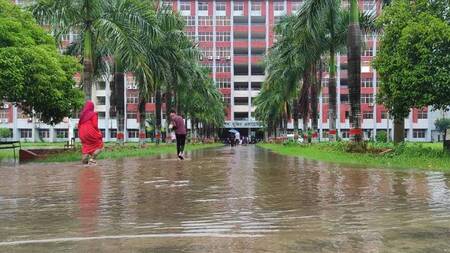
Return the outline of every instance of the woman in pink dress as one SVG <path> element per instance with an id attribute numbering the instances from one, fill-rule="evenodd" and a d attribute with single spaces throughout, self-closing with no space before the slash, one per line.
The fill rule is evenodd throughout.
<path id="1" fill-rule="evenodd" d="M 98 127 L 98 117 L 96 112 L 94 112 L 94 105 L 92 101 L 87 101 L 83 109 L 80 114 L 80 119 L 78 125 L 79 137 L 81 141 L 82 145 L 82 163 L 87 164 L 96 164 L 96 158 L 103 148 L 102 134 Z"/>

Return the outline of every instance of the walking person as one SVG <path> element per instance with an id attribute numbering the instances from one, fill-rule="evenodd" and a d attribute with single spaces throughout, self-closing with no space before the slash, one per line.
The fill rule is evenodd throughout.
<path id="1" fill-rule="evenodd" d="M 82 145 L 82 164 L 96 164 L 96 159 L 99 154 L 102 150 L 104 145 L 103 143 L 101 131 L 98 128 L 98 116 L 96 112 L 94 112 L 94 103 L 91 101 L 87 101 L 82 111 L 81 110 L 78 126 L 79 137 L 81 141 Z"/>
<path id="2" fill-rule="evenodd" d="M 186 136 L 186 129 L 185 125 L 184 120 L 181 116 L 177 115 L 174 110 L 170 110 L 170 115 L 172 127 L 175 131 L 178 158 L 182 160 L 184 159 L 184 151 Z"/>

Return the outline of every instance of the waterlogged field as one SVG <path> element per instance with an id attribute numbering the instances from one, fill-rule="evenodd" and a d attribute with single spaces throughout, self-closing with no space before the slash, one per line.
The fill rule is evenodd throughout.
<path id="1" fill-rule="evenodd" d="M 97 166 L 82 166 L 79 162 L 26 164 L 13 167 L 0 167 L 0 252 L 109 252 L 207 253 L 214 252 L 248 253 L 253 252 L 287 253 L 308 252 L 447 252 L 450 247 L 450 174 L 442 171 L 427 171 L 378 169 L 368 166 L 358 170 L 353 166 L 316 161 L 299 157 L 285 156 L 251 145 L 198 150 L 188 153 L 186 161 L 178 161 L 174 155 L 160 155 L 99 161 Z"/>

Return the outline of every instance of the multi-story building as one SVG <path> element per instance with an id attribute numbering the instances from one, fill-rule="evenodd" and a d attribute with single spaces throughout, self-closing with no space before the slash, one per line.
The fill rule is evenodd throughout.
<path id="1" fill-rule="evenodd" d="M 265 78 L 265 70 L 262 63 L 265 54 L 276 41 L 273 28 L 283 16 L 293 14 L 300 9 L 303 0 L 164 0 L 162 4 L 173 8 L 185 19 L 186 25 L 185 33 L 198 44 L 203 54 L 201 63 L 211 69 L 211 75 L 222 94 L 227 107 L 226 122 L 224 128 L 235 128 L 240 130 L 243 135 L 254 135 L 262 126 L 254 117 L 253 101 L 260 91 Z M 366 138 L 373 138 L 379 130 L 392 130 L 393 123 L 384 107 L 375 103 L 378 80 L 376 70 L 371 67 L 371 62 L 377 51 L 378 39 L 376 34 L 364 34 L 365 45 L 362 52 L 361 83 L 361 106 L 363 118 L 363 127 Z M 3 127 L 11 128 L 16 139 L 36 139 L 40 136 L 47 140 L 57 140 L 61 137 L 76 136 L 76 119 L 71 119 L 55 126 L 48 126 L 21 114 L 17 107 L 7 106 L 0 110 L 0 122 Z M 409 117 L 405 122 L 406 136 L 409 140 L 418 141 L 437 140 L 437 134 L 434 130 L 434 120 L 442 116 L 443 112 L 434 112 L 428 108 L 412 109 Z M 337 129 L 340 137 L 349 138 L 349 106 L 347 64 L 347 55 L 338 55 L 337 93 L 338 109 Z M 93 89 L 93 96 L 96 102 L 96 109 L 99 113 L 99 126 L 104 134 L 106 140 L 115 140 L 117 132 L 115 116 L 110 114 L 110 78 L 104 78 Z M 138 92 L 132 74 L 127 74 L 125 96 L 127 112 L 126 117 L 126 129 L 125 138 L 131 141 L 138 141 Z M 322 92 L 320 96 L 320 116 L 319 123 L 321 135 L 325 136 L 328 125 L 328 74 L 324 72 Z M 381 0 L 359 0 L 360 8 L 365 11 L 381 12 Z M 147 113 L 154 113 L 155 107 L 152 102 L 146 105 Z M 65 39 L 67 43 L 76 38 L 77 34 L 68 34 Z M 343 1 L 344 5 L 349 3 Z"/>

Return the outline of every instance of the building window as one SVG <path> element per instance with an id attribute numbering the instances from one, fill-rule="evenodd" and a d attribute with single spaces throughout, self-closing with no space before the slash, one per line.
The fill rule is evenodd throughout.
<path id="1" fill-rule="evenodd" d="M 223 93 L 222 98 L 224 102 L 227 106 L 228 108 L 231 104 L 231 98 L 230 94 L 224 94 Z"/>
<path id="2" fill-rule="evenodd" d="M 428 117 L 428 112 L 424 110 L 419 110 L 418 113 L 418 119 L 427 119 Z"/>
<path id="3" fill-rule="evenodd" d="M 7 109 L 0 109 L 0 119 L 8 119 L 9 110 Z"/>
<path id="4" fill-rule="evenodd" d="M 198 17 L 199 25 L 200 26 L 212 26 L 213 24 L 213 22 L 212 17 L 208 16 L 200 16 Z"/>
<path id="5" fill-rule="evenodd" d="M 198 2 L 198 11 L 208 11 L 208 2 L 204 1 L 200 2 Z"/>
<path id="6" fill-rule="evenodd" d="M 251 11 L 260 12 L 261 10 L 261 2 L 257 1 L 252 1 L 251 4 Z"/>
<path id="7" fill-rule="evenodd" d="M 139 100 L 138 95 L 136 94 L 127 94 L 127 104 L 138 104 Z"/>
<path id="8" fill-rule="evenodd" d="M 186 35 L 191 41 L 195 41 L 196 39 L 195 31 L 188 31 L 184 33 L 186 34 Z"/>
<path id="9" fill-rule="evenodd" d="M 293 12 L 298 12 L 300 9 L 303 3 L 303 1 L 293 1 L 292 4 L 292 8 Z"/>
<path id="10" fill-rule="evenodd" d="M 368 48 L 363 51 L 363 55 L 361 56 L 367 56 L 365 57 L 373 56 L 373 50 L 371 46 L 370 48 Z"/>
<path id="11" fill-rule="evenodd" d="M 282 17 L 283 16 L 277 16 L 275 17 L 274 18 L 274 23 L 277 24 L 281 21 Z"/>
<path id="12" fill-rule="evenodd" d="M 388 111 L 382 111 L 381 114 L 381 119 L 387 119 L 388 117 Z"/>
<path id="13" fill-rule="evenodd" d="M 100 82 L 97 82 L 96 86 L 97 90 L 105 90 L 106 86 L 106 82 L 102 81 L 98 81 Z"/>
<path id="14" fill-rule="evenodd" d="M 213 56 L 213 48 L 209 47 L 207 48 L 201 48 L 202 56 L 206 58 L 214 57 Z"/>
<path id="15" fill-rule="evenodd" d="M 216 87 L 220 89 L 227 88 L 231 88 L 231 80 L 229 79 L 217 79 L 216 82 Z"/>
<path id="16" fill-rule="evenodd" d="M 186 26 L 195 26 L 195 17 L 193 16 L 184 16 L 184 21 L 185 19 Z"/>
<path id="17" fill-rule="evenodd" d="M 350 137 L 349 132 L 349 130 L 347 129 L 342 129 L 341 132 L 342 138 L 345 138 L 346 139 Z"/>
<path id="18" fill-rule="evenodd" d="M 171 10 L 172 6 L 172 3 L 169 1 L 163 1 L 162 4 L 162 8 L 170 8 Z"/>
<path id="19" fill-rule="evenodd" d="M 222 1 L 218 1 L 217 3 L 216 1 L 216 11 L 226 11 L 226 3 Z"/>
<path id="20" fill-rule="evenodd" d="M 205 62 L 207 63 L 202 63 L 202 66 L 209 69 L 210 72 L 212 72 L 213 64 L 212 62 Z"/>
<path id="21" fill-rule="evenodd" d="M 231 70 L 231 64 L 228 62 L 224 62 L 226 63 L 217 63 L 216 66 L 216 72 L 230 72 Z"/>
<path id="22" fill-rule="evenodd" d="M 98 119 L 105 119 L 106 115 L 106 113 L 104 112 L 98 112 Z"/>
<path id="23" fill-rule="evenodd" d="M 216 19 L 216 26 L 229 26 L 231 24 L 230 19 L 230 17 L 226 16 L 217 16 Z"/>
<path id="24" fill-rule="evenodd" d="M 105 105 L 106 103 L 106 97 L 104 96 L 98 96 L 97 99 L 97 105 Z"/>
<path id="25" fill-rule="evenodd" d="M 137 112 L 127 112 L 127 119 L 137 119 Z"/>
<path id="26" fill-rule="evenodd" d="M 244 10 L 244 3 L 241 1 L 235 1 L 234 4 L 234 8 L 233 6 L 234 11 L 240 11 L 240 12 Z"/>
<path id="27" fill-rule="evenodd" d="M 366 11 L 375 11 L 376 9 L 376 0 L 363 0 L 363 10 Z"/>
<path id="28" fill-rule="evenodd" d="M 217 51 L 217 55 L 221 57 L 222 58 L 226 58 L 231 56 L 231 49 L 228 47 L 218 47 L 216 51 Z"/>
<path id="29" fill-rule="evenodd" d="M 109 129 L 110 137 L 111 138 L 117 138 L 117 129 Z"/>
<path id="30" fill-rule="evenodd" d="M 188 1 L 181 1 L 180 4 L 180 10 L 183 11 L 190 11 L 190 1 L 186 0 Z"/>
<path id="31" fill-rule="evenodd" d="M 363 114 L 363 119 L 373 119 L 373 112 L 371 111 L 364 111 Z"/>
<path id="32" fill-rule="evenodd" d="M 199 32 L 199 41 L 205 42 L 209 42 L 213 40 L 212 37 L 213 39 L 213 33 L 211 32 Z"/>
<path id="33" fill-rule="evenodd" d="M 329 103 L 329 96 L 328 95 L 324 95 L 322 98 L 322 103 L 327 104 Z"/>
<path id="34" fill-rule="evenodd" d="M 56 138 L 60 139 L 67 138 L 68 138 L 68 129 L 55 129 Z"/>
<path id="35" fill-rule="evenodd" d="M 128 132 L 128 138 L 139 138 L 139 130 L 133 129 L 129 129 Z"/>
<path id="36" fill-rule="evenodd" d="M 371 88 L 372 86 L 372 79 L 370 78 L 361 78 L 361 87 Z"/>
<path id="37" fill-rule="evenodd" d="M 414 129 L 413 132 L 413 138 L 425 138 L 426 136 L 426 129 Z"/>
<path id="38" fill-rule="evenodd" d="M 348 104 L 349 102 L 349 95 L 347 94 L 341 94 L 340 97 L 341 103 L 344 104 Z"/>
<path id="39" fill-rule="evenodd" d="M 20 138 L 32 138 L 32 129 L 19 129 L 20 134 Z"/>
<path id="40" fill-rule="evenodd" d="M 216 41 L 220 42 L 229 41 L 230 41 L 230 32 L 217 32 L 216 37 Z"/>
<path id="41" fill-rule="evenodd" d="M 38 130 L 39 136 L 39 138 L 43 139 L 46 138 L 50 138 L 50 134 L 48 133 L 50 133 L 49 129 L 40 129 Z"/>
<path id="42" fill-rule="evenodd" d="M 361 94 L 361 103 L 364 104 L 371 104 L 375 101 L 374 100 L 373 94 Z"/>
<path id="43" fill-rule="evenodd" d="M 274 11 L 283 11 L 285 10 L 284 1 L 279 0 L 275 0 L 273 4 L 274 6 Z"/>

